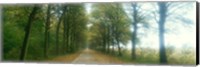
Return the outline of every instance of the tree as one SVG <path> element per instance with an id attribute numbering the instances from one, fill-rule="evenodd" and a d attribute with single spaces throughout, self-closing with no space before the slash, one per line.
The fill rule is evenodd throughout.
<path id="1" fill-rule="evenodd" d="M 87 16 L 86 16 L 83 4 L 45 4 L 43 5 L 39 5 L 41 6 L 36 8 L 35 9 L 36 5 L 33 10 L 33 6 L 22 5 L 12 6 L 14 5 L 9 6 L 5 6 L 3 9 L 5 10 L 3 14 L 4 18 L 3 19 L 4 22 L 3 26 L 4 30 L 3 34 L 5 38 L 3 39 L 4 41 L 3 49 L 4 53 L 4 60 L 16 60 L 20 59 L 25 60 L 24 58 L 26 57 L 26 60 L 39 60 L 44 59 L 49 57 L 46 56 L 55 56 L 62 52 L 65 54 L 73 53 L 81 49 L 85 46 L 87 37 L 86 35 L 87 33 L 85 30 L 88 28 L 86 27 L 87 21 Z M 20 45 L 23 40 L 23 42 L 22 49 Z M 25 35 L 24 38 L 24 42 L 22 36 Z M 66 41 L 61 44 L 62 41 Z M 63 39 L 59 37 L 61 37 L 62 35 Z M 19 53 L 20 51 L 21 49 L 21 54 Z M 23 32 L 25 29 L 25 33 Z M 18 34 L 16 37 L 16 33 Z M 64 33 L 65 30 L 65 35 Z M 52 32 L 51 34 L 49 33 Z"/>
<path id="2" fill-rule="evenodd" d="M 84 42 L 86 37 L 84 36 L 86 36 L 85 33 L 87 20 L 87 16 L 85 15 L 85 11 L 83 5 L 84 4 L 75 4 L 77 5 L 71 4 L 66 4 L 68 5 L 64 5 L 65 13 L 63 17 L 64 18 L 63 21 L 63 50 L 66 54 L 67 51 L 67 53 L 71 53 L 76 51 L 81 47 L 80 44 L 85 45 Z M 74 49 L 78 48 L 77 49 L 77 50 Z"/>
<path id="3" fill-rule="evenodd" d="M 134 30 L 132 34 L 132 59 L 134 60 L 136 58 L 135 49 L 136 42 L 137 34 L 137 27 L 138 29 L 137 25 L 138 21 L 137 18 L 136 20 L 138 12 L 136 8 L 137 8 L 137 3 L 133 3 L 135 4 L 132 4 L 133 10 L 133 20 L 134 20 L 132 24 L 133 26 L 133 30 Z"/>
<path id="4" fill-rule="evenodd" d="M 159 8 L 159 12 L 160 18 L 158 23 L 159 27 L 159 38 L 160 42 L 159 40 L 160 48 L 160 54 L 159 52 L 160 56 L 160 61 L 162 64 L 166 64 L 167 63 L 167 59 L 166 54 L 164 42 L 164 27 L 165 29 L 164 25 L 166 20 L 166 16 L 167 8 L 166 2 L 159 2 L 158 4 Z"/>
<path id="5" fill-rule="evenodd" d="M 140 27 L 138 27 L 138 24 L 142 24 L 143 26 L 141 27 L 148 28 L 149 24 L 148 26 L 148 22 L 147 24 L 145 17 L 146 18 L 144 13 L 146 13 L 142 11 L 145 11 L 141 9 L 141 6 L 143 5 L 136 3 L 129 3 L 131 4 L 126 4 L 128 8 L 132 9 L 131 10 L 127 9 L 124 10 L 130 11 L 131 14 L 128 13 L 127 17 L 129 14 L 132 20 L 132 23 L 131 23 L 133 31 L 131 34 L 132 49 L 131 50 L 131 57 L 134 61 L 136 58 L 136 46 L 138 42 L 139 38 L 137 37 L 138 35 L 137 36 L 138 32 L 138 31 Z"/>
<path id="6" fill-rule="evenodd" d="M 58 20 L 58 22 L 56 30 L 56 51 L 58 55 L 59 53 L 59 36 L 60 26 L 63 19 L 63 17 L 65 13 L 65 11 L 66 9 L 61 6 L 56 6 L 61 8 L 59 9 L 58 7 L 58 13 L 60 15 L 61 15 Z M 62 12 L 63 13 L 59 13 L 61 10 Z"/>
<path id="7" fill-rule="evenodd" d="M 50 11 L 51 7 L 52 6 L 48 5 L 47 10 L 47 15 L 46 13 L 47 17 L 46 15 L 45 29 L 45 42 L 44 46 L 45 44 L 44 49 L 44 57 L 48 57 L 48 50 L 49 42 L 49 38 L 50 30 L 49 32 L 50 26 Z"/>
<path id="8" fill-rule="evenodd" d="M 104 52 L 109 53 L 110 51 L 110 46 L 112 46 L 113 48 L 112 50 L 114 51 L 114 45 L 115 46 L 117 46 L 118 50 L 118 56 L 122 56 L 122 51 L 121 53 L 122 48 L 120 47 L 123 47 L 119 45 L 123 44 L 121 45 L 126 45 L 126 44 L 128 40 L 130 35 L 126 33 L 130 32 L 129 27 L 130 27 L 129 24 L 130 23 L 129 20 L 126 15 L 124 9 L 123 11 L 122 5 L 117 3 L 118 4 L 97 4 L 93 5 L 94 8 L 92 13 L 93 17 L 96 21 L 92 21 L 94 22 L 94 26 L 97 26 L 97 28 L 93 27 L 98 30 L 100 31 L 95 31 L 93 32 L 97 35 L 95 36 L 94 37 L 95 42 L 94 40 L 93 42 L 101 43 L 99 44 L 99 48 Z"/>
<path id="9" fill-rule="evenodd" d="M 29 16 L 28 23 L 25 29 L 25 35 L 22 47 L 21 50 L 20 59 L 22 62 L 25 58 L 26 53 L 27 49 L 27 43 L 29 38 L 31 26 L 34 19 L 33 19 L 35 16 L 39 8 L 38 6 L 34 5 L 33 9 Z"/>
<path id="10" fill-rule="evenodd" d="M 159 40 L 160 48 L 159 53 L 160 51 L 159 55 L 160 53 L 160 63 L 162 64 L 166 64 L 167 62 L 166 50 L 165 45 L 164 35 L 165 31 L 165 26 L 167 18 L 168 18 L 168 21 L 172 21 L 179 20 L 182 22 L 185 22 L 182 24 L 191 24 L 191 21 L 190 23 L 189 19 L 182 17 L 184 16 L 180 16 L 177 14 L 172 14 L 178 10 L 176 9 L 180 7 L 185 8 L 189 8 L 185 6 L 188 5 L 186 6 L 190 6 L 191 3 L 178 3 L 162 2 L 158 2 L 157 5 L 158 3 L 159 13 L 159 19 L 158 23 L 159 31 Z M 180 5 L 177 5 L 178 4 Z M 176 16 L 177 15 L 179 16 Z M 183 19 L 180 19 L 181 18 Z"/>

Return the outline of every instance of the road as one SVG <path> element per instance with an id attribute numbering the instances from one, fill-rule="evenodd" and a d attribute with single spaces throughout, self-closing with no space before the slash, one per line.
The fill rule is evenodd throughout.
<path id="1" fill-rule="evenodd" d="M 117 58 L 112 56 L 108 55 L 105 54 L 94 50 L 88 49 L 87 48 L 82 51 L 72 54 L 60 56 L 53 58 L 47 61 L 52 62 L 61 63 L 59 62 L 63 63 L 78 64 L 121 64 L 125 63 L 123 62 Z"/>
<path id="2" fill-rule="evenodd" d="M 90 49 L 85 49 L 73 62 L 72 60 L 72 64 L 115 64 L 122 63 L 122 62 L 116 59 L 110 57 L 106 55 L 104 55 L 95 51 L 94 51 Z"/>

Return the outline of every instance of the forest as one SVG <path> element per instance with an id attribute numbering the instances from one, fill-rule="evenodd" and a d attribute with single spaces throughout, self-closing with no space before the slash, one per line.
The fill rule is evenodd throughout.
<path id="1" fill-rule="evenodd" d="M 196 2 L 138 2 L 116 3 L 60 3 L 32 4 L 11 4 L 3 5 L 1 9 L 2 9 L 2 44 L 3 48 L 2 55 L 2 61 L 8 62 L 13 61 L 17 62 L 20 61 L 25 62 L 29 61 L 34 62 L 48 62 L 52 61 L 55 62 L 70 61 L 68 63 L 93 63 L 100 64 L 106 61 L 105 63 L 132 64 L 187 64 L 192 65 L 196 64 Z M 98 59 L 101 58 L 102 60 Z M 116 62 L 119 61 L 120 63 Z"/>

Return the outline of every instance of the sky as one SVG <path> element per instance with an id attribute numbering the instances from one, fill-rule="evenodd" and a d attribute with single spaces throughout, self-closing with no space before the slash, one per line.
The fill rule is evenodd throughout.
<path id="1" fill-rule="evenodd" d="M 195 2 L 191 2 L 191 3 L 184 5 L 184 7 L 180 8 L 173 12 L 174 14 L 168 17 L 166 21 L 165 28 L 167 30 L 165 34 L 165 45 L 168 46 L 173 46 L 178 49 L 182 48 L 184 46 L 189 46 L 194 49 L 195 52 L 196 48 L 196 6 Z M 140 2 L 139 5 L 141 5 L 141 13 L 145 13 L 147 15 L 144 15 L 149 17 L 147 17 L 147 21 L 150 25 L 150 27 L 148 30 L 141 27 L 138 31 L 139 35 L 138 36 L 140 39 L 140 43 L 136 45 L 138 46 L 136 47 L 149 47 L 158 50 L 159 48 L 158 26 L 157 22 L 156 22 L 154 17 L 156 16 L 157 16 L 156 18 L 158 19 L 158 14 L 153 15 L 152 11 L 156 11 L 156 4 L 152 5 L 154 3 L 152 2 Z M 180 15 L 180 17 L 184 17 L 186 19 L 190 20 L 191 24 L 187 24 L 183 21 L 179 21 L 178 19 L 174 19 L 175 16 L 177 16 Z M 88 14 L 92 13 L 91 12 L 91 2 L 90 4 L 86 4 L 86 9 Z M 127 3 L 124 3 L 123 5 L 126 12 L 129 13 L 130 13 L 131 9 L 126 7 L 127 5 Z M 126 47 L 129 49 L 131 49 L 131 42 L 130 40 Z M 182 3 L 179 4 L 172 7 L 171 8 L 177 7 L 181 5 Z M 131 19 L 131 14 L 128 14 L 130 17 Z M 187 8 L 185 7 L 190 6 Z M 152 15 L 153 17 L 151 17 Z M 145 35 L 147 36 L 144 36 Z"/>

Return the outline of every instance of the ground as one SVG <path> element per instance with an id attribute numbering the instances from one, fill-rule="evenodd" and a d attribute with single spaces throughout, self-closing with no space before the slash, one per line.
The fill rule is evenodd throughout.
<path id="1" fill-rule="evenodd" d="M 48 61 L 52 62 L 52 61 L 57 63 L 58 62 L 64 63 L 77 64 L 124 64 L 124 62 L 115 57 L 110 56 L 102 53 L 100 52 L 95 51 L 90 49 L 85 49 L 85 50 L 72 54 L 64 56 L 57 57 L 50 60 Z"/>

